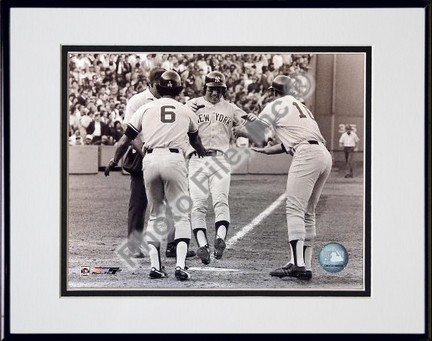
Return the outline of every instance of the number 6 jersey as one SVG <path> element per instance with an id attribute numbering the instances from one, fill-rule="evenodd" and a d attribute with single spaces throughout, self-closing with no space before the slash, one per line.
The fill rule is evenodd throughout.
<path id="1" fill-rule="evenodd" d="M 170 98 L 161 98 L 148 103 L 142 106 L 135 112 L 128 125 L 133 131 L 127 136 L 134 139 L 141 131 L 145 142 L 146 148 L 150 149 L 161 148 L 176 148 L 186 150 L 188 138 L 186 133 L 192 133 L 198 131 L 197 121 L 194 113 L 182 103 Z"/>
<path id="2" fill-rule="evenodd" d="M 292 96 L 288 95 L 280 98 L 269 103 L 264 109 L 259 116 L 260 121 L 261 120 L 270 127 L 273 126 L 278 137 L 286 148 L 291 148 L 300 143 L 310 140 L 318 141 L 324 144 L 326 142 L 322 135 L 313 115 L 306 106 Z"/>

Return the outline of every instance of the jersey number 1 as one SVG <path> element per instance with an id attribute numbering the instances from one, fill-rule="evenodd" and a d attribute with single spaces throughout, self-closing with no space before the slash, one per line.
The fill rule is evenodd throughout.
<path id="1" fill-rule="evenodd" d="M 293 102 L 294 107 L 295 106 L 299 113 L 299 117 L 302 118 L 307 118 L 307 117 L 303 112 L 301 109 L 299 104 L 295 102 Z M 308 109 L 308 108 L 302 105 L 303 107 L 306 111 L 311 119 L 314 120 L 314 116 L 312 114 Z"/>
<path id="2" fill-rule="evenodd" d="M 162 106 L 161 109 L 161 122 L 166 123 L 173 123 L 175 120 L 176 115 L 174 111 L 170 111 L 169 109 L 175 109 L 175 107 L 173 106 Z"/>

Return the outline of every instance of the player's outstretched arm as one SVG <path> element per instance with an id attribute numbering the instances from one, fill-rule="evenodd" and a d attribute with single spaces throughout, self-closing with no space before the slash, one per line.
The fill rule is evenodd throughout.
<path id="1" fill-rule="evenodd" d="M 126 135 L 124 134 L 119 141 L 117 147 L 115 151 L 114 157 L 110 160 L 104 172 L 105 176 L 109 176 L 110 171 L 116 166 L 117 166 L 119 162 L 128 149 L 129 145 L 132 140 Z"/>
<path id="2" fill-rule="evenodd" d="M 253 123 L 258 126 L 263 130 L 267 129 L 269 126 L 269 124 L 263 120 L 258 117 L 258 116 L 251 113 L 247 114 L 240 117 L 246 121 Z"/>
<path id="3" fill-rule="evenodd" d="M 266 142 L 266 131 L 269 129 L 270 125 L 266 122 L 262 120 L 255 115 L 250 113 L 240 117 L 246 122 L 244 125 L 246 132 L 246 136 L 244 136 L 242 130 L 238 131 L 234 131 L 235 135 L 247 137 L 256 145 L 263 146 Z"/>
<path id="4" fill-rule="evenodd" d="M 196 151 L 199 157 L 203 157 L 207 155 L 207 153 L 201 141 L 201 140 L 197 130 L 196 132 L 190 133 L 188 133 L 189 139 L 189 141 L 191 145 Z"/>
<path id="5" fill-rule="evenodd" d="M 262 147 L 252 147 L 251 149 L 254 151 L 265 154 L 269 155 L 270 154 L 275 154 L 288 153 L 283 145 L 284 144 L 277 144 L 277 145 Z"/>
<path id="6" fill-rule="evenodd" d="M 206 107 L 204 106 L 206 105 L 199 105 L 193 102 L 189 102 L 190 108 L 194 113 L 195 113 L 202 108 Z"/>

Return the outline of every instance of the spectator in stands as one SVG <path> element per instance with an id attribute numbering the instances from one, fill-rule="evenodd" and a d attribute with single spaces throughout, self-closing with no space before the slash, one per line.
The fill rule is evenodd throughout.
<path id="1" fill-rule="evenodd" d="M 69 126 L 71 127 L 72 131 L 74 131 L 78 130 L 80 126 L 80 122 L 81 116 L 80 108 L 83 108 L 84 110 L 84 106 L 77 104 L 76 106 L 72 106 L 69 119 Z"/>
<path id="2" fill-rule="evenodd" d="M 111 135 L 113 138 L 113 140 L 114 144 L 118 142 L 122 136 L 124 132 L 124 130 L 120 121 L 115 121 L 114 123 L 114 127 L 112 128 Z"/>
<path id="3" fill-rule="evenodd" d="M 89 134 L 88 135 L 87 134 L 84 142 L 84 145 L 90 145 L 92 144 L 93 136 Z"/>
<path id="4" fill-rule="evenodd" d="M 198 55 L 197 58 L 197 63 L 196 61 L 197 68 L 201 73 L 204 77 L 212 70 L 209 67 L 209 66 L 204 58 L 204 55 Z"/>
<path id="5" fill-rule="evenodd" d="M 255 75 L 251 77 L 251 79 L 252 83 L 249 84 L 247 88 L 248 92 L 251 93 L 260 93 L 262 89 L 262 87 L 259 81 L 258 76 Z"/>
<path id="6" fill-rule="evenodd" d="M 277 54 L 272 57 L 272 62 L 275 70 L 279 70 L 279 69 L 283 64 L 283 59 L 282 55 Z"/>
<path id="7" fill-rule="evenodd" d="M 161 67 L 165 69 L 166 70 L 172 70 L 174 66 L 172 59 L 173 59 L 171 55 L 167 55 L 165 54 L 161 56 L 163 61 Z"/>
<path id="8" fill-rule="evenodd" d="M 112 123 L 109 117 L 108 112 L 104 106 L 101 106 L 99 110 L 100 115 L 101 119 L 101 123 L 102 122 L 109 126 L 112 126 Z"/>
<path id="9" fill-rule="evenodd" d="M 132 66 L 127 61 L 124 56 L 125 55 L 119 55 L 117 60 L 116 63 L 116 81 L 118 85 L 122 87 L 126 86 L 126 84 L 130 76 L 132 70 Z"/>
<path id="10" fill-rule="evenodd" d="M 109 136 L 110 132 L 109 128 L 105 123 L 101 122 L 101 116 L 99 112 L 97 112 L 94 116 L 94 121 L 92 121 L 89 125 L 87 129 L 87 132 L 93 136 L 91 143 L 91 144 L 96 145 L 100 145 L 102 141 L 102 136 Z"/>
<path id="11" fill-rule="evenodd" d="M 81 133 L 81 136 L 85 136 L 89 134 L 88 132 L 88 128 L 90 124 L 93 120 L 93 114 L 90 114 L 90 113 L 89 109 L 86 108 L 81 115 L 80 124 L 80 125 L 79 129 Z"/>
<path id="12" fill-rule="evenodd" d="M 84 145 L 84 142 L 80 132 L 80 130 L 76 130 L 69 138 L 69 145 L 76 146 L 80 145 Z"/>

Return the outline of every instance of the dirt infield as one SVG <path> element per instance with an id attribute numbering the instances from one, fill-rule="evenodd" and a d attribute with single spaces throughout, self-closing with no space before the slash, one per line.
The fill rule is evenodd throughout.
<path id="1" fill-rule="evenodd" d="M 280 279 L 269 276 L 269 271 L 284 264 L 288 259 L 288 242 L 284 201 L 272 213 L 225 251 L 223 259 L 218 261 L 212 257 L 210 265 L 206 266 L 196 257 L 187 261 L 193 279 L 186 282 L 178 282 L 174 276 L 175 259 L 171 258 L 166 259 L 163 251 L 160 255 L 170 277 L 160 280 L 152 280 L 147 277 L 150 267 L 148 257 L 136 260 L 137 266 L 132 268 L 116 254 L 116 248 L 125 241 L 129 190 L 129 177 L 113 171 L 108 179 L 101 172 L 96 175 L 81 175 L 69 176 L 68 247 L 68 289 L 72 290 L 100 288 L 145 290 L 150 289 L 256 289 L 307 290 L 364 290 L 364 274 L 363 179 L 361 175 L 351 179 L 345 179 L 343 171 L 335 168 L 332 172 L 317 208 L 317 237 L 313 265 L 313 280 L 306 282 L 291 278 Z M 286 175 L 233 175 L 230 194 L 231 226 L 227 237 L 228 241 L 277 199 L 285 191 Z M 324 271 L 318 261 L 318 253 L 322 246 L 331 241 L 341 243 L 348 251 L 349 261 L 345 269 L 337 274 Z M 80 266 L 103 266 L 120 267 L 121 271 L 114 274 L 92 274 L 80 277 Z M 214 238 L 214 217 L 211 213 L 208 218 L 209 240 Z M 191 248 L 196 250 L 196 243 L 192 239 Z"/>

